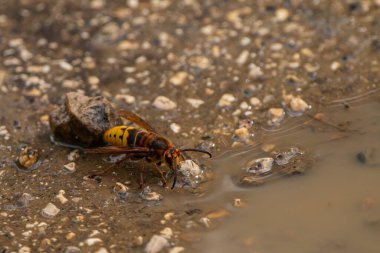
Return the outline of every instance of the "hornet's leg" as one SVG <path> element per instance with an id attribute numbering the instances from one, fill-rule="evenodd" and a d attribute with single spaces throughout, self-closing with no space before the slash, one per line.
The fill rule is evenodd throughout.
<path id="1" fill-rule="evenodd" d="M 160 176 L 160 178 L 164 188 L 166 187 L 167 183 L 167 182 L 164 176 L 162 171 L 161 170 L 156 163 L 155 165 L 154 163 L 154 167 L 159 174 Z"/>

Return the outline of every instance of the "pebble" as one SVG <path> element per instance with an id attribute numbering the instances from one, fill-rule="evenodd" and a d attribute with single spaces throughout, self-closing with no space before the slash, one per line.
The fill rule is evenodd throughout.
<path id="1" fill-rule="evenodd" d="M 26 246 L 21 247 L 18 251 L 18 253 L 30 253 L 31 252 L 31 248 Z"/>
<path id="2" fill-rule="evenodd" d="M 127 3 L 128 7 L 132 8 L 133 9 L 138 8 L 139 4 L 139 0 L 127 0 Z"/>
<path id="3" fill-rule="evenodd" d="M 75 246 L 69 246 L 65 248 L 64 253 L 80 253 L 81 251 L 81 249 Z"/>
<path id="4" fill-rule="evenodd" d="M 56 198 L 61 202 L 59 203 L 64 204 L 68 202 L 68 199 L 64 196 L 65 192 L 64 190 L 60 190 L 58 194 L 57 193 Z"/>
<path id="5" fill-rule="evenodd" d="M 287 20 L 289 16 L 289 12 L 288 10 L 284 8 L 281 8 L 276 10 L 275 15 L 276 20 L 282 22 Z"/>
<path id="6" fill-rule="evenodd" d="M 139 194 L 142 199 L 149 201 L 158 201 L 162 199 L 163 199 L 162 195 L 156 192 L 152 192 L 149 186 L 146 186 L 143 191 Z"/>
<path id="7" fill-rule="evenodd" d="M 199 108 L 203 103 L 204 105 L 204 101 L 199 99 L 187 98 L 186 100 L 189 104 L 195 108 Z"/>
<path id="8" fill-rule="evenodd" d="M 71 162 L 69 163 L 64 165 L 65 172 L 66 171 L 70 173 L 72 173 L 76 171 L 76 166 L 75 162 Z"/>
<path id="9" fill-rule="evenodd" d="M 265 143 L 261 145 L 261 148 L 263 151 L 268 153 L 274 150 L 275 146 L 275 144 Z"/>
<path id="10" fill-rule="evenodd" d="M 88 238 L 83 242 L 89 246 L 93 246 L 93 245 L 102 243 L 103 241 L 99 238 Z"/>
<path id="11" fill-rule="evenodd" d="M 117 195 L 120 199 L 125 200 L 127 198 L 128 194 L 128 189 L 129 191 L 128 187 L 123 184 L 119 182 L 117 182 L 114 187 L 113 190 Z"/>
<path id="12" fill-rule="evenodd" d="M 241 66 L 245 64 L 247 62 L 249 55 L 249 51 L 247 50 L 243 50 L 240 54 L 238 58 L 236 59 L 236 63 Z"/>
<path id="13" fill-rule="evenodd" d="M 290 104 L 290 109 L 295 112 L 302 112 L 306 111 L 309 107 L 309 105 L 302 99 L 298 97 L 294 97 L 296 98 L 291 99 Z"/>
<path id="14" fill-rule="evenodd" d="M 284 109 L 280 108 L 271 108 L 268 110 L 269 118 L 270 118 L 268 122 L 269 125 L 273 125 L 277 126 L 284 118 L 285 114 Z"/>
<path id="15" fill-rule="evenodd" d="M 249 101 L 251 105 L 255 107 L 256 108 L 260 107 L 262 104 L 260 100 L 261 99 L 259 99 L 256 97 L 252 97 Z"/>
<path id="16" fill-rule="evenodd" d="M 366 164 L 372 166 L 379 166 L 380 164 L 380 153 L 377 148 L 372 147 L 371 148 L 367 148 L 356 155 L 357 160 L 363 164 Z"/>
<path id="17" fill-rule="evenodd" d="M 40 122 L 44 125 L 47 126 L 49 126 L 49 116 L 48 114 L 44 114 L 46 115 L 42 115 L 40 118 Z"/>
<path id="18" fill-rule="evenodd" d="M 164 110 L 172 110 L 176 108 L 177 106 L 177 104 L 168 98 L 164 96 L 158 96 L 153 102 L 153 106 L 157 108 L 157 109 Z"/>
<path id="19" fill-rule="evenodd" d="M 235 200 L 234 198 L 234 205 L 233 203 L 234 207 L 240 208 L 245 206 L 245 204 L 240 198 L 236 198 Z"/>
<path id="20" fill-rule="evenodd" d="M 5 139 L 3 140 L 8 140 L 10 139 L 10 135 L 7 129 L 6 130 L 6 126 L 0 126 L 0 136 L 1 136 Z"/>
<path id="21" fill-rule="evenodd" d="M 174 213 L 173 212 L 169 212 L 164 215 L 164 219 L 167 221 L 169 221 L 174 217 Z"/>
<path id="22" fill-rule="evenodd" d="M 180 246 L 175 246 L 177 247 L 172 247 L 174 248 L 170 249 L 169 253 L 179 253 L 185 250 L 185 248 Z"/>
<path id="23" fill-rule="evenodd" d="M 75 149 L 69 153 L 67 157 L 68 160 L 72 162 L 78 160 L 80 156 L 80 151 L 77 149 Z M 74 167 L 74 172 L 75 170 L 75 165 Z"/>
<path id="24" fill-rule="evenodd" d="M 206 228 L 210 228 L 211 222 L 211 220 L 210 219 L 206 217 L 201 217 L 203 218 L 200 218 L 199 222 Z"/>
<path id="25" fill-rule="evenodd" d="M 182 161 L 180 163 L 180 171 L 186 176 L 192 175 L 193 176 L 200 176 L 203 172 L 200 168 L 198 164 L 196 163 L 191 159 L 186 159 L 188 160 Z"/>
<path id="26" fill-rule="evenodd" d="M 18 159 L 18 163 L 24 168 L 22 169 L 34 169 L 35 166 L 33 166 L 37 164 L 39 155 L 38 154 L 38 150 L 27 146 L 28 147 L 23 147 L 20 152 Z"/>
<path id="27" fill-rule="evenodd" d="M 171 123 L 170 125 L 170 129 L 175 133 L 179 133 L 181 129 L 181 126 L 179 124 L 175 123 Z"/>
<path id="28" fill-rule="evenodd" d="M 134 96 L 126 94 L 117 94 L 115 97 L 116 100 L 122 101 L 126 103 L 127 104 L 131 104 L 135 103 L 136 100 Z"/>
<path id="29" fill-rule="evenodd" d="M 106 248 L 102 247 L 96 251 L 94 252 L 97 253 L 108 253 L 108 250 Z"/>
<path id="30" fill-rule="evenodd" d="M 44 216 L 46 218 L 52 218 L 56 216 L 60 211 L 61 210 L 57 208 L 54 204 L 50 203 L 49 202 L 43 210 L 42 208 L 42 216 Z"/>
<path id="31" fill-rule="evenodd" d="M 161 251 L 164 248 L 169 246 L 169 242 L 168 241 L 165 237 L 157 235 L 153 235 L 149 242 L 147 244 L 145 248 L 145 252 L 148 253 L 157 253 Z"/>
<path id="32" fill-rule="evenodd" d="M 176 73 L 175 75 L 170 78 L 170 83 L 171 83 L 176 86 L 178 86 L 182 85 L 187 78 L 188 77 L 188 73 L 183 71 Z"/>
<path id="33" fill-rule="evenodd" d="M 224 210 L 226 209 L 221 209 L 217 211 L 215 211 L 213 212 L 208 214 L 206 217 L 212 220 L 213 219 L 217 219 L 222 218 L 228 215 L 228 211 Z"/>
<path id="34" fill-rule="evenodd" d="M 236 100 L 236 99 L 232 94 L 226 93 L 227 94 L 223 94 L 221 98 L 219 99 L 218 104 L 219 107 L 228 107 L 232 105 Z"/>
<path id="35" fill-rule="evenodd" d="M 65 88 L 71 89 L 75 89 L 79 88 L 80 84 L 78 81 L 74 80 L 64 80 L 62 84 L 62 87 Z"/>
<path id="36" fill-rule="evenodd" d="M 256 159 L 247 164 L 247 169 L 245 170 L 249 173 L 251 173 L 259 175 L 267 173 L 272 170 L 274 159 L 270 157 L 266 157 L 262 158 Z"/>
<path id="37" fill-rule="evenodd" d="M 234 137 L 235 137 L 241 141 L 246 141 L 249 137 L 249 132 L 247 128 L 246 127 L 242 127 L 237 129 L 234 131 Z"/>
<path id="38" fill-rule="evenodd" d="M 341 64 L 337 61 L 334 61 L 331 65 L 330 67 L 332 71 L 336 71 L 341 68 Z"/>
<path id="39" fill-rule="evenodd" d="M 189 60 L 189 64 L 193 67 L 197 67 L 201 69 L 207 69 L 211 64 L 208 58 L 203 56 L 192 56 Z"/>
<path id="40" fill-rule="evenodd" d="M 71 240 L 74 239 L 75 235 L 76 237 L 76 234 L 72 232 L 68 232 L 70 233 L 67 233 L 65 237 L 67 240 Z"/>
<path id="41" fill-rule="evenodd" d="M 262 75 L 263 77 L 263 73 L 261 69 L 261 68 L 253 63 L 252 63 L 248 65 L 249 69 L 249 76 L 254 79 L 257 79 L 261 77 Z"/>
<path id="42" fill-rule="evenodd" d="M 59 66 L 63 69 L 67 71 L 71 71 L 73 70 L 73 66 L 69 63 L 65 61 L 60 61 L 59 64 Z"/>
<path id="43" fill-rule="evenodd" d="M 164 237 L 168 239 L 169 239 L 173 236 L 173 232 L 171 228 L 167 227 L 164 228 L 164 229 L 160 231 L 160 234 Z"/>

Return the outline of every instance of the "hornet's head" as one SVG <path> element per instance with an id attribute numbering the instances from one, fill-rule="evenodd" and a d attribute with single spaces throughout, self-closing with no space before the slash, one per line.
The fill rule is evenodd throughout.
<path id="1" fill-rule="evenodd" d="M 164 158 L 166 163 L 169 167 L 170 169 L 174 171 L 174 179 L 173 184 L 171 188 L 172 189 L 174 188 L 176 183 L 178 171 L 178 170 L 180 166 L 181 157 L 184 161 L 185 159 L 185 155 L 184 157 L 183 152 L 191 151 L 194 152 L 198 152 L 207 154 L 211 158 L 212 156 L 210 152 L 204 150 L 198 149 L 187 148 L 185 149 L 180 149 L 175 147 L 171 147 L 164 152 Z"/>

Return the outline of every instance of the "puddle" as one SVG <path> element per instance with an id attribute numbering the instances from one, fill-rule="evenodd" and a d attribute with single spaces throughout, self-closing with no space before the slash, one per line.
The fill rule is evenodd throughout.
<path id="1" fill-rule="evenodd" d="M 380 203 L 379 190 L 380 170 L 379 155 L 373 157 L 372 164 L 364 164 L 357 159 L 357 154 L 369 149 L 375 150 L 380 148 L 380 105 L 377 101 L 362 104 L 350 105 L 349 109 L 339 106 L 330 106 L 328 116 L 334 123 L 345 123 L 350 131 L 341 132 L 333 127 L 315 121 L 306 127 L 302 125 L 300 120 L 296 119 L 288 123 L 299 127 L 284 126 L 284 131 L 268 133 L 265 137 L 265 142 L 274 144 L 278 147 L 288 147 L 292 146 L 303 147 L 313 156 L 314 162 L 312 168 L 307 173 L 269 182 L 257 187 L 240 187 L 235 184 L 232 178 L 241 165 L 253 158 L 259 157 L 262 152 L 258 146 L 236 153 L 231 151 L 215 160 L 219 177 L 214 184 L 213 192 L 198 201 L 203 205 L 225 208 L 232 214 L 203 237 L 202 241 L 195 246 L 195 250 L 199 252 L 328 252 L 380 252 L 378 238 L 380 234 Z M 238 198 L 247 205 L 243 208 L 234 208 L 232 204 L 235 198 Z"/>

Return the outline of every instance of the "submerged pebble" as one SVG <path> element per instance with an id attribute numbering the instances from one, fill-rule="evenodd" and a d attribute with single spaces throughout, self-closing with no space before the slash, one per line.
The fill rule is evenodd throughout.
<path id="1" fill-rule="evenodd" d="M 80 151 L 77 149 L 75 149 L 69 153 L 67 157 L 68 160 L 72 162 L 73 162 L 79 159 L 80 155 Z"/>
<path id="2" fill-rule="evenodd" d="M 191 106 L 195 108 L 199 108 L 203 103 L 204 105 L 204 101 L 199 99 L 187 98 L 186 100 Z"/>
<path id="3" fill-rule="evenodd" d="M 246 127 L 242 127 L 240 128 L 239 128 L 234 131 L 234 135 L 233 137 L 234 137 L 240 141 L 244 142 L 248 140 L 249 136 L 250 136 L 249 131 Z"/>
<path id="4" fill-rule="evenodd" d="M 37 149 L 33 149 L 32 147 L 26 146 L 27 147 L 22 147 L 19 155 L 17 161 L 17 165 L 21 166 L 21 169 L 28 170 L 32 170 L 36 169 L 39 165 L 38 161 L 39 155 L 39 153 Z"/>
<path id="5" fill-rule="evenodd" d="M 128 194 L 128 187 L 123 184 L 119 182 L 117 182 L 114 187 L 113 190 L 119 198 L 123 200 L 127 198 Z"/>
<path id="6" fill-rule="evenodd" d="M 298 155 L 302 154 L 303 152 L 299 150 L 299 149 L 295 147 L 292 147 L 288 150 L 290 151 L 276 152 L 275 155 L 275 161 L 277 165 L 285 165 L 289 163 L 289 161 Z"/>
<path id="7" fill-rule="evenodd" d="M 87 238 L 84 242 L 86 245 L 91 246 L 96 245 L 94 244 L 99 244 L 103 242 L 100 238 Z"/>
<path id="8" fill-rule="evenodd" d="M 165 248 L 169 246 L 169 242 L 168 241 L 165 237 L 157 235 L 153 235 L 149 242 L 147 244 L 145 248 L 145 252 L 148 253 L 156 253 L 160 252 L 163 248 Z"/>
<path id="9" fill-rule="evenodd" d="M 145 187 L 143 191 L 139 194 L 142 199 L 149 201 L 158 201 L 162 199 L 163 199 L 162 195 L 156 192 L 153 192 L 148 185 L 147 187 Z"/>
<path id="10" fill-rule="evenodd" d="M 270 108 L 268 111 L 269 118 L 268 123 L 268 125 L 273 126 L 278 126 L 281 122 L 284 119 L 285 115 L 284 109 L 280 108 Z"/>
<path id="11" fill-rule="evenodd" d="M 64 190 L 60 190 L 58 194 L 56 195 L 56 199 L 57 199 L 62 203 L 60 204 L 64 204 L 68 202 L 68 199 L 64 196 L 65 192 Z"/>
<path id="12" fill-rule="evenodd" d="M 168 239 L 170 239 L 173 235 L 173 230 L 169 227 L 165 227 L 164 229 L 160 231 L 160 234 L 164 237 Z"/>
<path id="13" fill-rule="evenodd" d="M 236 99 L 232 94 L 226 93 L 227 94 L 223 94 L 221 98 L 219 99 L 218 104 L 219 107 L 228 107 L 232 105 L 236 100 Z"/>
<path id="14" fill-rule="evenodd" d="M 50 203 L 49 202 L 43 210 L 42 208 L 42 216 L 44 216 L 46 218 L 52 218 L 56 216 L 60 211 L 61 210 L 57 208 L 54 204 Z"/>

